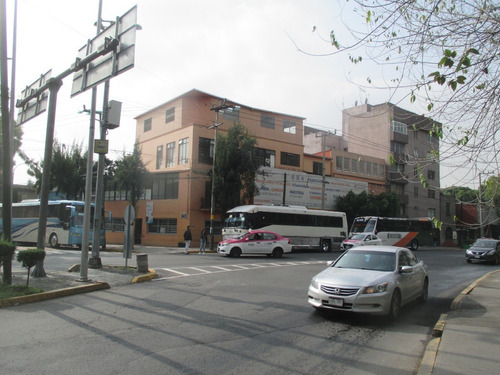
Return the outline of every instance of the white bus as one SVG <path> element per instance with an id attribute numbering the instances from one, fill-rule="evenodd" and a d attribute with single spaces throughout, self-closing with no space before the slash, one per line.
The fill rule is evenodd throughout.
<path id="1" fill-rule="evenodd" d="M 60 246 L 76 246 L 81 248 L 84 217 L 84 201 L 60 200 L 48 201 L 46 237 L 49 246 L 56 248 Z M 12 241 L 18 243 L 27 243 L 36 244 L 38 235 L 40 202 L 39 200 L 26 200 L 19 203 L 12 203 Z M 104 249 L 106 245 L 104 227 L 102 227 L 100 233 L 100 245 Z M 90 222 L 94 223 L 94 203 L 91 206 Z M 89 230 L 89 237 L 91 242 L 93 237 L 93 230 L 92 226 Z M 3 227 L 2 216 L 0 215 L 0 234 Z M 111 220 L 111 213 L 107 212 L 108 217 L 107 220 Z M 0 214 L 1 214 L 2 205 L 0 203 Z"/>
<path id="2" fill-rule="evenodd" d="M 222 232 L 223 239 L 233 238 L 249 231 L 258 229 L 272 231 L 290 239 L 293 249 L 318 249 L 325 252 L 340 248 L 340 244 L 346 238 L 348 230 L 346 214 L 342 212 L 308 209 L 303 206 L 248 205 L 236 207 L 227 211 Z"/>
<path id="3" fill-rule="evenodd" d="M 369 216 L 355 218 L 352 225 L 350 234 L 361 233 L 368 233 L 377 235 L 382 241 L 383 245 L 407 247 L 413 250 L 417 250 L 419 246 L 431 246 L 436 245 L 439 239 L 439 230 L 433 226 L 433 221 L 429 218 L 397 218 Z"/>

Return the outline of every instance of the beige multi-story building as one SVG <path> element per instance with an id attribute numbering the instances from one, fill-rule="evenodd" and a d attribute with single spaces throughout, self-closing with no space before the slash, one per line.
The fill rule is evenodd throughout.
<path id="1" fill-rule="evenodd" d="M 138 204 L 134 229 L 136 243 L 151 245 L 176 246 L 184 241 L 183 234 L 187 226 L 191 226 L 193 237 L 193 245 L 199 243 L 199 234 L 203 228 L 210 226 L 211 186 L 209 174 L 213 164 L 215 129 L 213 125 L 221 123 L 217 127 L 218 135 L 224 134 L 235 122 L 243 124 L 257 140 L 256 151 L 261 160 L 262 166 L 292 171 L 303 171 L 303 118 L 249 107 L 193 89 L 136 117 L 136 139 L 142 151 L 142 157 L 147 170 L 152 173 L 152 180 Z M 126 196 L 122 193 L 108 189 L 105 198 L 105 208 L 113 213 L 113 222 L 107 233 L 107 239 L 110 243 L 123 241 L 123 213 L 126 203 Z M 214 229 L 220 228 L 221 213 L 216 212 Z"/>
<path id="2" fill-rule="evenodd" d="M 440 218 L 440 184 L 439 163 L 437 158 L 439 147 L 439 139 L 430 133 L 434 126 L 442 126 L 426 117 L 408 111 L 389 103 L 378 105 L 365 104 L 343 110 L 342 132 L 345 145 L 345 151 L 356 154 L 362 154 L 385 160 L 388 190 L 397 194 L 400 198 L 402 204 L 400 213 L 402 217 L 433 217 Z"/>

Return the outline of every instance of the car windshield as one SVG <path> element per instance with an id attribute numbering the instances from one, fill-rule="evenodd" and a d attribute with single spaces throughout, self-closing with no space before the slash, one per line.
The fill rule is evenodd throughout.
<path id="1" fill-rule="evenodd" d="M 362 234 L 353 234 L 355 235 L 351 235 L 349 239 L 354 240 L 362 240 L 364 239 L 366 235 Z"/>
<path id="2" fill-rule="evenodd" d="M 477 240 L 474 244 L 473 246 L 475 247 L 482 248 L 494 248 L 496 245 L 496 241 L 490 240 Z"/>
<path id="3" fill-rule="evenodd" d="M 381 271 L 395 271 L 396 259 L 395 253 L 390 252 L 368 251 L 351 250 L 345 253 L 333 266 L 335 268 L 342 268 L 357 269 Z"/>

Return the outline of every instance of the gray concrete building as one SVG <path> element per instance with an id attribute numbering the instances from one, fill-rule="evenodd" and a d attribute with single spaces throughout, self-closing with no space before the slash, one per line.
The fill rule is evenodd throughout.
<path id="1" fill-rule="evenodd" d="M 404 217 L 441 217 L 440 198 L 440 180 L 438 155 L 439 145 L 439 139 L 429 133 L 436 126 L 442 126 L 431 119 L 408 111 L 389 103 L 375 105 L 365 104 L 343 110 L 342 135 L 345 147 L 344 151 L 368 155 L 386 160 L 386 179 L 388 190 L 397 194 L 400 198 L 402 205 L 400 215 Z"/>

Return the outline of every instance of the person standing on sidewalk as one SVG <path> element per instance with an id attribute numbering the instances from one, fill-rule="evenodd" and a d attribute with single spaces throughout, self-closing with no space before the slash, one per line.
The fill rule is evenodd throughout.
<path id="1" fill-rule="evenodd" d="M 192 235 L 190 230 L 190 226 L 187 226 L 187 228 L 185 232 L 184 231 L 185 249 L 184 253 L 186 254 L 189 254 L 189 249 L 192 238 Z"/>
<path id="2" fill-rule="evenodd" d="M 205 228 L 203 228 L 201 232 L 200 239 L 200 254 L 205 254 L 207 239 L 207 233 Z"/>

